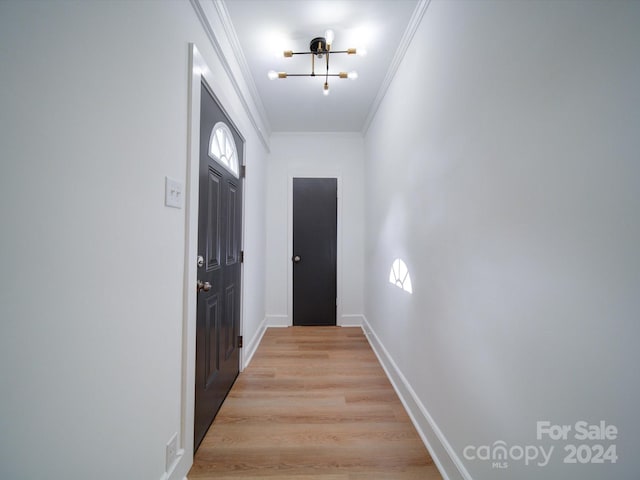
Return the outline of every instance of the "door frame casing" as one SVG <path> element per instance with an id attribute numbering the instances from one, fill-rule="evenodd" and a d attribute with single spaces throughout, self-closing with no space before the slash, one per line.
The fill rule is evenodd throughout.
<path id="1" fill-rule="evenodd" d="M 199 171 L 200 161 L 199 154 L 201 99 L 201 83 L 205 82 L 216 101 L 242 138 L 242 165 L 246 165 L 246 142 L 236 121 L 239 117 L 229 106 L 229 101 L 217 85 L 211 70 L 195 45 L 189 43 L 189 76 L 186 179 L 185 186 L 185 243 L 183 300 L 180 417 L 180 429 L 178 441 L 178 461 L 174 465 L 173 472 L 168 472 L 169 477 L 184 478 L 193 464 L 194 444 L 195 366 L 197 307 L 196 285 L 197 277 L 198 210 L 199 190 Z M 244 271 L 244 264 L 241 263 L 239 335 L 243 335 Z M 240 177 L 243 187 L 241 238 L 241 247 L 243 250 L 245 234 L 246 182 Z M 244 351 L 240 348 L 239 357 L 239 368 L 241 372 L 244 365 Z"/>
<path id="2" fill-rule="evenodd" d="M 291 260 L 294 254 L 293 249 L 293 178 L 335 178 L 337 181 L 337 210 L 336 257 L 336 325 L 341 326 L 344 324 L 342 316 L 343 312 L 342 297 L 343 299 L 343 282 L 342 213 L 342 173 L 340 169 L 327 168 L 326 171 L 318 171 L 318 167 L 310 166 L 297 166 L 289 169 L 288 176 L 287 201 L 287 228 L 288 250 L 287 256 L 288 260 L 287 277 L 287 324 L 282 326 L 293 326 L 293 263 Z"/>

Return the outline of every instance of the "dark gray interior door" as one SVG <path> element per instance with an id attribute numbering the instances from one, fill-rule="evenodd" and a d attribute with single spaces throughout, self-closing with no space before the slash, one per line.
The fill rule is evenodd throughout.
<path id="1" fill-rule="evenodd" d="M 293 178 L 293 325 L 336 325 L 336 281 L 337 261 L 336 257 L 337 243 L 337 178 Z"/>
<path id="2" fill-rule="evenodd" d="M 235 143 L 239 164 L 242 164 L 242 139 L 211 94 L 203 83 L 201 91 L 201 111 L 198 230 L 198 281 L 196 341 L 194 445 L 196 450 L 200 444 L 239 372 L 239 354 L 238 343 L 240 312 L 240 273 L 242 181 L 211 156 L 211 138 L 214 127 L 227 126 L 217 139 L 214 134 L 215 150 L 229 152 L 229 143 L 224 144 L 225 132 L 229 133 Z"/>

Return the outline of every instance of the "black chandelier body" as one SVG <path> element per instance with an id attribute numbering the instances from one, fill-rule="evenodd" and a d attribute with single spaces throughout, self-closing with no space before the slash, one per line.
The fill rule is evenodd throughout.
<path id="1" fill-rule="evenodd" d="M 289 58 L 295 55 L 311 55 L 311 73 L 291 73 L 270 71 L 268 74 L 269 79 L 295 77 L 315 77 L 317 76 L 324 77 L 323 94 L 328 96 L 329 92 L 329 85 L 328 81 L 329 77 L 337 77 L 343 79 L 356 79 L 358 75 L 354 72 L 346 73 L 348 72 L 330 73 L 330 56 L 336 54 L 341 54 L 354 55 L 358 54 L 356 48 L 349 48 L 345 50 L 332 50 L 331 46 L 333 39 L 333 32 L 329 29 L 323 37 L 316 37 L 311 40 L 309 46 L 309 51 L 295 52 L 291 50 L 284 51 L 284 57 Z M 325 57 L 325 69 L 324 73 L 316 73 L 316 58 L 320 60 Z"/>

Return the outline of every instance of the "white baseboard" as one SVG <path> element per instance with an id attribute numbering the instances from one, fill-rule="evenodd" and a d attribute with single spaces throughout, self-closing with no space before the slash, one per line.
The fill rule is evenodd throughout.
<path id="1" fill-rule="evenodd" d="M 364 315 L 360 314 L 343 314 L 338 324 L 339 326 L 346 327 L 362 327 L 364 319 Z"/>
<path id="2" fill-rule="evenodd" d="M 265 316 L 266 327 L 287 327 L 292 326 L 292 322 L 288 315 L 277 315 L 269 314 Z"/>
<path id="3" fill-rule="evenodd" d="M 291 326 L 288 315 L 266 315 L 260 324 L 252 339 L 246 343 L 244 355 L 242 369 L 246 368 L 249 364 L 255 353 L 265 333 L 267 328 L 286 327 Z"/>
<path id="4" fill-rule="evenodd" d="M 434 461 L 444 480 L 473 480 L 463 463 L 427 410 L 376 334 L 367 320 L 363 315 L 362 322 L 362 327 L 365 334 L 402 403 L 418 433 Z"/>
<path id="5" fill-rule="evenodd" d="M 188 480 L 184 472 L 187 471 L 191 468 L 192 461 L 186 466 L 186 458 L 184 449 L 179 449 L 177 453 L 177 457 L 175 461 L 168 472 L 167 472 L 160 477 L 160 480 L 180 480 L 182 477 L 182 480 Z"/>
<path id="6" fill-rule="evenodd" d="M 260 324 L 257 330 L 251 340 L 246 343 L 244 348 L 242 370 L 243 370 L 248 366 L 256 351 L 266 330 L 267 326 L 267 320 L 265 317 Z"/>
<path id="7" fill-rule="evenodd" d="M 292 321 L 289 315 L 281 314 L 267 314 L 265 318 L 265 328 L 274 327 L 288 327 L 292 326 Z M 343 314 L 337 321 L 337 326 L 350 327 L 360 327 L 363 325 L 364 315 L 360 314 Z"/>

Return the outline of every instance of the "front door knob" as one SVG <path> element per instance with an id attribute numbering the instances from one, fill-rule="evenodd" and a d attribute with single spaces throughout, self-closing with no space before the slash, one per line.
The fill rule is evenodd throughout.
<path id="1" fill-rule="evenodd" d="M 294 263 L 299 263 L 301 261 L 301 257 L 299 255 L 295 255 L 292 259 Z"/>
<path id="2" fill-rule="evenodd" d="M 200 280 L 198 280 L 197 283 L 197 291 L 199 292 L 203 291 L 206 292 L 210 291 L 211 287 L 211 284 L 208 282 L 204 282 Z"/>

